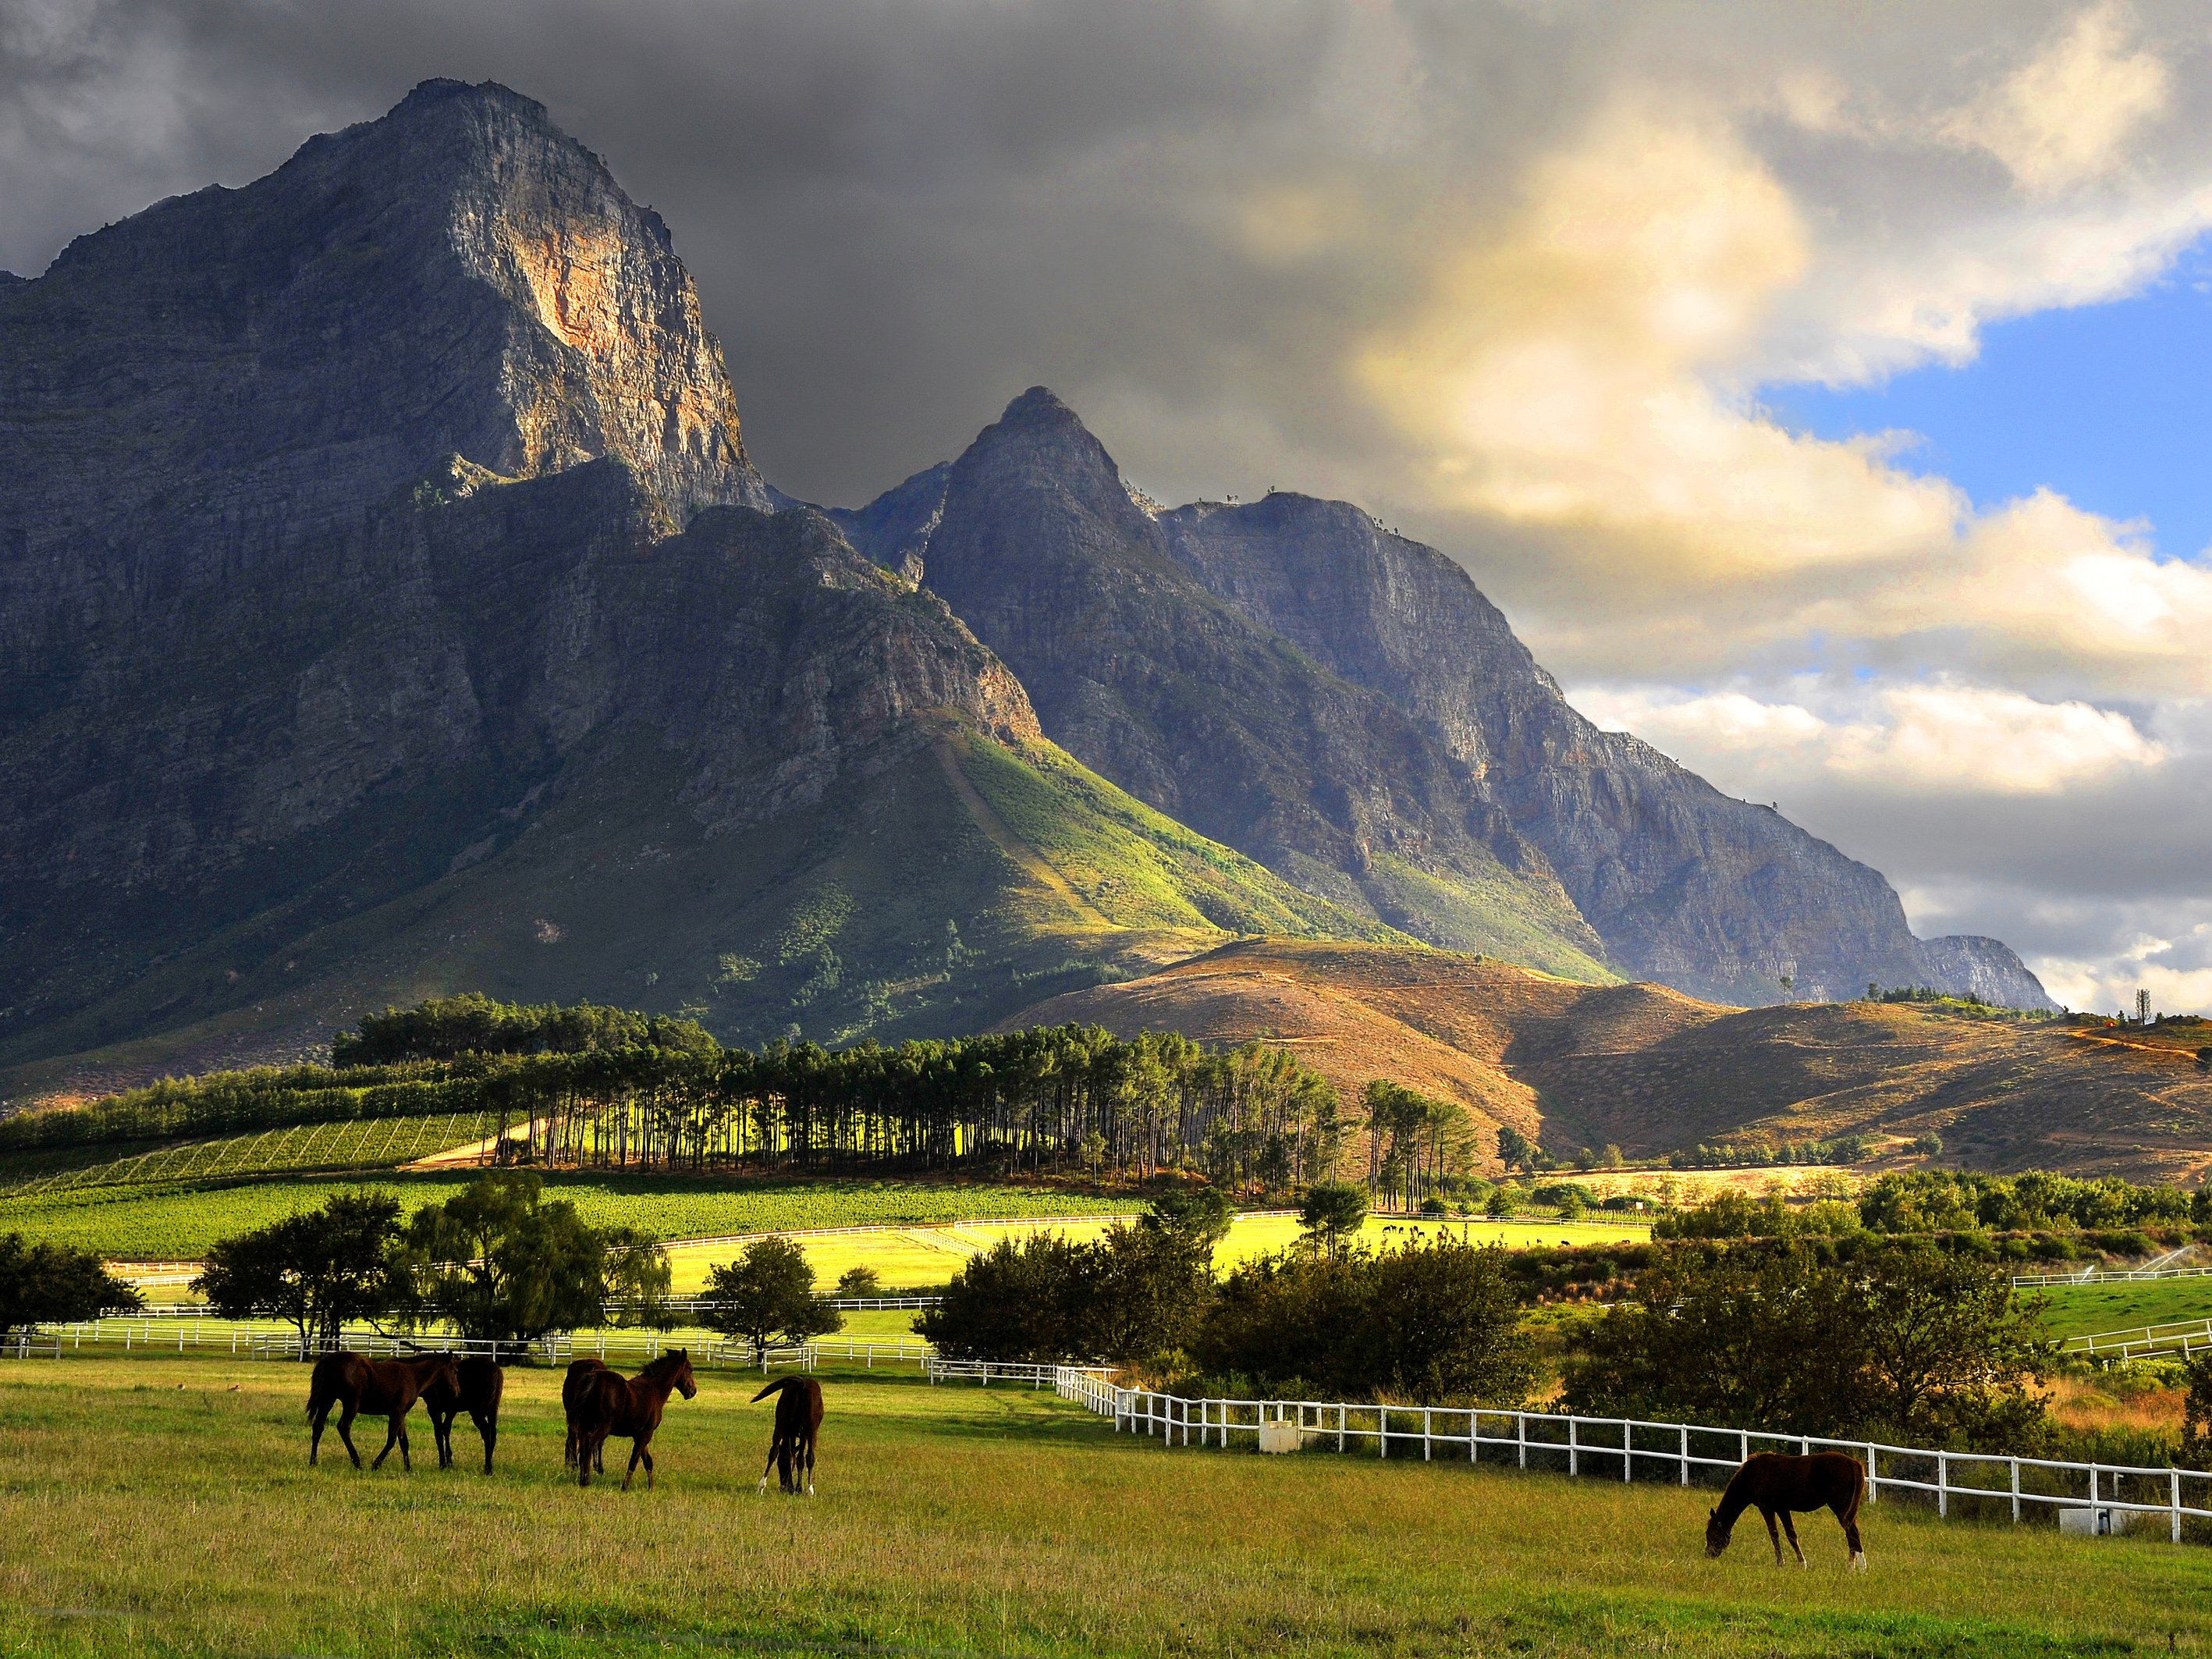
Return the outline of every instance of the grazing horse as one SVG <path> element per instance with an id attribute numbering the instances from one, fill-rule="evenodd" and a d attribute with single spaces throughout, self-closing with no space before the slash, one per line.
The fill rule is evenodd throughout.
<path id="1" fill-rule="evenodd" d="M 1766 1524 L 1778 1566 L 1782 1561 L 1780 1539 L 1776 1533 L 1777 1516 L 1802 1568 L 1808 1565 L 1793 1526 L 1792 1513 L 1828 1509 L 1836 1514 L 1850 1548 L 1851 1569 L 1864 1571 L 1866 1560 L 1856 1518 L 1865 1488 L 1865 1469 L 1856 1457 L 1839 1452 L 1823 1452 L 1803 1456 L 1770 1453 L 1756 1453 L 1742 1463 L 1729 1483 L 1717 1506 L 1709 1511 L 1705 1550 L 1709 1558 L 1717 1558 L 1726 1549 L 1735 1522 L 1747 1507 L 1757 1507 Z"/>
<path id="2" fill-rule="evenodd" d="M 490 1474 L 497 1433 L 497 1418 L 504 1386 L 504 1370 L 491 1358 L 473 1355 L 459 1358 L 454 1364 L 451 1381 L 441 1375 L 423 1389 L 422 1398 L 431 1419 L 441 1469 L 453 1467 L 452 1430 L 456 1417 L 465 1410 L 479 1432 L 484 1449 L 484 1474 Z"/>
<path id="3" fill-rule="evenodd" d="M 562 1401 L 568 1423 L 568 1431 L 564 1453 L 564 1466 L 573 1468 L 577 1464 L 579 1407 L 589 1391 L 591 1386 L 587 1380 L 592 1374 L 605 1371 L 609 1369 L 603 1359 L 593 1358 L 580 1358 L 573 1360 L 568 1367 L 562 1387 Z M 594 1472 L 604 1474 L 603 1462 Z"/>
<path id="4" fill-rule="evenodd" d="M 792 1376 L 769 1382 L 754 1398 L 755 1401 L 779 1393 L 770 1450 L 757 1491 L 766 1492 L 768 1466 L 776 1468 L 782 1492 L 795 1492 L 802 1484 L 806 1496 L 815 1495 L 811 1478 L 819 1427 L 823 1414 L 823 1396 L 818 1382 L 811 1376 Z"/>
<path id="5" fill-rule="evenodd" d="M 605 1441 L 613 1434 L 633 1439 L 633 1451 L 623 1485 L 627 1491 L 641 1461 L 647 1474 L 649 1491 L 653 1485 L 654 1466 L 648 1447 L 672 1390 L 680 1390 L 688 1400 L 697 1393 L 687 1350 L 677 1350 L 656 1358 L 633 1379 L 605 1369 L 587 1373 L 568 1419 L 576 1440 L 579 1486 L 588 1486 L 594 1461 L 600 1458 Z"/>
<path id="6" fill-rule="evenodd" d="M 349 1432 L 357 1413 L 387 1416 L 388 1440 L 370 1467 L 379 1468 L 396 1443 L 401 1450 L 404 1468 L 412 1472 L 405 1418 L 426 1388 L 441 1382 L 457 1388 L 452 1357 L 437 1355 L 404 1360 L 374 1361 L 351 1352 L 324 1354 L 315 1364 L 307 1410 L 312 1424 L 310 1464 L 318 1462 L 319 1442 L 333 1404 L 342 1406 L 337 1430 L 357 1470 L 362 1462 Z"/>

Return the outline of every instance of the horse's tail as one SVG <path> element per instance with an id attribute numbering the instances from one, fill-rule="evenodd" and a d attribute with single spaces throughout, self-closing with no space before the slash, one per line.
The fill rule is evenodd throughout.
<path id="1" fill-rule="evenodd" d="M 752 1399 L 755 1403 L 793 1385 L 799 1381 L 798 1377 L 787 1376 L 768 1382 Z"/>

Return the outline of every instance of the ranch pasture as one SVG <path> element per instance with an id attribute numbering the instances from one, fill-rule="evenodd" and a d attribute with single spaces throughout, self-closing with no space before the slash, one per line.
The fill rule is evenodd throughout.
<path id="1" fill-rule="evenodd" d="M 657 1441 L 659 1489 L 577 1488 L 562 1468 L 558 1372 L 511 1370 L 496 1472 L 307 1468 L 303 1365 L 143 1356 L 1 1363 L 0 1655 L 243 1653 L 533 1655 L 733 1651 L 1077 1655 L 1184 1653 L 2058 1655 L 2212 1650 L 2212 1549 L 1925 1519 L 1886 1502 L 1866 1516 L 1871 1572 L 1851 1575 L 1832 1522 L 1802 1528 L 1812 1571 L 1775 1570 L 1763 1540 L 1711 1562 L 1703 1553 L 1708 1492 L 1314 1453 L 1283 1457 L 1175 1449 L 1130 1436 L 1047 1394 L 823 1370 L 827 1406 L 814 1500 L 755 1495 L 770 1411 L 748 1402 L 759 1378 L 703 1373 L 696 1400 L 672 1400 Z"/>

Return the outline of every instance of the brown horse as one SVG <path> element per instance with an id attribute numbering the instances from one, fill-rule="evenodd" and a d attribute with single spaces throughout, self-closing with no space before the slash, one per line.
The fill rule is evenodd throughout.
<path id="1" fill-rule="evenodd" d="M 493 1358 L 474 1355 L 459 1358 L 454 1364 L 451 1381 L 441 1375 L 424 1388 L 422 1399 L 431 1420 L 441 1469 L 453 1467 L 452 1430 L 456 1416 L 465 1410 L 478 1431 L 484 1448 L 484 1474 L 490 1474 L 497 1433 L 497 1418 L 504 1386 L 504 1370 Z"/>
<path id="2" fill-rule="evenodd" d="M 577 1464 L 579 1409 L 591 1386 L 586 1379 L 595 1373 L 605 1372 L 609 1369 L 602 1359 L 595 1358 L 580 1358 L 572 1360 L 563 1382 L 562 1401 L 568 1422 L 568 1431 L 564 1453 L 564 1466 L 573 1468 Z M 604 1474 L 603 1462 L 594 1472 Z"/>
<path id="3" fill-rule="evenodd" d="M 623 1487 L 627 1491 L 641 1461 L 647 1474 L 649 1491 L 653 1485 L 654 1466 L 648 1447 L 672 1390 L 680 1390 L 687 1400 L 697 1393 L 687 1350 L 677 1350 L 654 1359 L 635 1378 L 625 1378 L 609 1370 L 588 1372 L 568 1421 L 577 1443 L 579 1486 L 588 1486 L 594 1462 L 599 1458 L 606 1438 L 618 1434 L 633 1439 L 633 1450 Z"/>
<path id="4" fill-rule="evenodd" d="M 1823 1452 L 1804 1456 L 1759 1452 L 1745 1461 L 1733 1476 L 1717 1506 L 1709 1512 L 1705 1551 L 1710 1558 L 1720 1557 L 1729 1542 L 1734 1523 L 1747 1507 L 1757 1507 L 1766 1523 L 1778 1566 L 1782 1561 L 1780 1539 L 1776 1534 L 1777 1516 L 1802 1568 L 1808 1565 L 1793 1526 L 1792 1513 L 1828 1509 L 1837 1516 L 1850 1548 L 1851 1569 L 1864 1571 L 1867 1563 L 1856 1519 L 1865 1487 L 1865 1469 L 1856 1457 L 1839 1452 Z"/>
<path id="5" fill-rule="evenodd" d="M 768 1466 L 777 1469 L 782 1492 L 795 1492 L 802 1483 L 806 1495 L 814 1496 L 812 1480 L 817 1442 L 823 1412 L 822 1390 L 813 1377 L 793 1376 L 770 1382 L 753 1399 L 757 1402 L 772 1394 L 779 1394 L 770 1450 L 757 1491 L 766 1492 Z"/>
<path id="6" fill-rule="evenodd" d="M 310 1466 L 318 1462 L 319 1442 L 333 1404 L 342 1406 L 337 1430 L 357 1470 L 362 1463 L 349 1432 L 356 1414 L 386 1415 L 388 1421 L 387 1442 L 369 1467 L 380 1468 L 396 1443 L 401 1450 L 404 1468 L 412 1472 L 404 1419 L 425 1389 L 441 1379 L 453 1386 L 453 1361 L 450 1356 L 436 1355 L 406 1360 L 374 1361 L 354 1352 L 323 1354 L 315 1364 L 307 1410 L 312 1424 Z"/>

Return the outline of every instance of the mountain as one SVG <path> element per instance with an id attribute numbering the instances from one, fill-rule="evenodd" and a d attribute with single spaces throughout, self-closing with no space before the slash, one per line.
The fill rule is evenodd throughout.
<path id="1" fill-rule="evenodd" d="M 1222 1044 L 1260 1038 L 1286 1047 L 1355 1100 L 1369 1079 L 1384 1075 L 1465 1105 L 1483 1125 L 1510 1125 L 1558 1155 L 1615 1143 L 1632 1157 L 1654 1157 L 1704 1144 L 1801 1142 L 1863 1133 L 1893 1158 L 1921 1133 L 1938 1133 L 1947 1164 L 1994 1170 L 2051 1169 L 2196 1185 L 2212 1165 L 2212 1081 L 2189 1050 L 2130 1047 L 2060 1021 L 2015 1023 L 1921 1005 L 1851 1001 L 1737 1008 L 1710 1005 L 1652 985 L 1583 985 L 1500 963 L 1376 945 L 1239 941 L 1129 981 L 1065 994 L 1008 1016 L 1006 1028 L 1077 1019 L 1122 1033 L 1171 1029 Z"/>
<path id="2" fill-rule="evenodd" d="M 267 179 L 170 201 L 73 245 L 42 277 L 0 289 L 0 1093 L 291 1051 L 385 1001 L 458 988 L 694 1010 L 735 1041 L 968 1027 L 1052 988 L 1140 970 L 1246 932 L 1392 938 L 1132 800 L 1044 740 L 1022 685 L 938 599 L 857 556 L 828 518 L 773 502 L 744 453 L 727 377 L 665 230 L 532 103 L 500 88 L 429 82 L 381 120 L 310 143 Z"/>
<path id="3" fill-rule="evenodd" d="M 383 118 L 312 140 L 264 179 L 174 198 L 74 242 L 38 278 L 0 283 L 0 1099 L 295 1054 L 382 1004 L 459 989 L 692 1013 L 728 1042 L 904 1036 L 978 1028 L 1044 998 L 1136 976 L 1251 935 L 1481 951 L 1595 984 L 1641 971 L 1764 990 L 1759 973 L 1818 961 L 1825 988 L 1947 973 L 2004 988 L 2026 975 L 1989 941 L 1912 942 L 1880 877 L 1574 716 L 1457 568 L 1326 502 L 1163 511 L 1132 494 L 1105 451 L 1048 392 L 1027 393 L 964 454 L 854 513 L 823 514 L 769 489 L 748 459 L 724 362 L 665 227 L 530 100 L 498 86 L 427 82 Z"/>
<path id="4" fill-rule="evenodd" d="M 1248 506 L 1200 503 L 1164 512 L 1133 496 L 1103 448 L 1042 388 L 1024 393 L 951 467 L 931 469 L 844 520 L 858 546 L 884 561 L 911 562 L 1025 682 L 1048 734 L 1124 787 L 1309 887 L 1437 945 L 1493 953 L 1577 977 L 1650 979 L 1706 999 L 1742 1004 L 1851 996 L 1872 981 L 1972 992 L 2011 1006 L 2051 1007 L 2041 985 L 2002 943 L 1980 938 L 1916 939 L 1887 881 L 1769 809 L 1732 799 L 1632 736 L 1600 731 L 1575 710 L 1458 563 L 1382 529 L 1356 507 L 1279 491 Z"/>
<path id="5" fill-rule="evenodd" d="M 1580 977 L 1611 979 L 1601 945 L 1546 861 L 1438 741 L 1388 696 L 1354 683 L 1212 594 L 1180 564 L 1158 517 L 1134 498 L 1103 448 L 1058 399 L 1040 387 L 1025 393 L 948 469 L 904 484 L 847 523 L 879 560 L 918 562 L 929 591 L 941 595 L 1028 687 L 1047 733 L 1088 765 L 1168 815 L 1248 854 L 1294 884 L 1374 921 L 1456 950 L 1494 952 Z"/>

